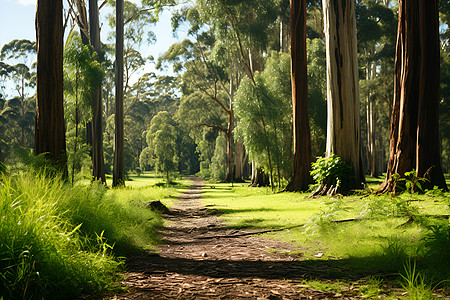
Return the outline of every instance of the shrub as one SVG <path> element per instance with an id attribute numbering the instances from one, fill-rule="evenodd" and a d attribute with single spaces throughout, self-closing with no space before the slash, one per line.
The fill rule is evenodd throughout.
<path id="1" fill-rule="evenodd" d="M 312 169 L 310 173 L 316 183 L 317 186 L 322 185 L 326 185 L 329 187 L 334 186 L 338 189 L 345 190 L 349 180 L 353 177 L 352 167 L 345 163 L 338 155 L 332 154 L 328 157 L 318 157 L 317 161 L 312 164 Z"/>

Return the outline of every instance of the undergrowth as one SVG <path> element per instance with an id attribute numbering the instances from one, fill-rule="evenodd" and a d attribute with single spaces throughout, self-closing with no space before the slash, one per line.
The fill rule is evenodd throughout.
<path id="1" fill-rule="evenodd" d="M 155 230 L 163 222 L 159 216 L 139 204 L 145 197 L 139 191 L 128 192 L 128 198 L 124 199 L 113 193 L 108 192 L 106 188 L 98 184 L 72 187 L 58 179 L 50 179 L 42 175 L 27 172 L 18 175 L 4 176 L 0 181 L 0 298 L 9 299 L 60 299 L 87 294 L 94 295 L 107 291 L 119 289 L 118 271 L 123 268 L 123 260 L 120 256 L 140 251 L 148 245 L 157 243 Z"/>

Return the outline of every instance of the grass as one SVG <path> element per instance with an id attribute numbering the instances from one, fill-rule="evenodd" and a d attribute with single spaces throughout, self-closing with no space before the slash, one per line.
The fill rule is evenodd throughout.
<path id="1" fill-rule="evenodd" d="M 146 208 L 145 202 L 158 199 L 170 204 L 182 186 L 167 188 L 155 186 L 151 180 L 148 186 L 139 181 L 139 186 L 109 190 L 98 184 L 80 184 L 72 187 L 58 179 L 49 179 L 42 175 L 27 172 L 1 178 L 0 184 L 0 299 L 59 299 L 79 296 L 83 294 L 96 295 L 108 291 L 120 289 L 118 272 L 123 269 L 123 256 L 127 256 L 155 246 L 158 242 L 157 232 L 163 221 L 159 215 Z"/>
<path id="2" fill-rule="evenodd" d="M 208 186 L 204 188 L 202 196 L 204 197 L 203 202 L 208 207 L 223 214 L 222 218 L 226 220 L 230 226 L 238 228 L 276 228 L 286 226 L 293 226 L 305 223 L 319 208 L 324 207 L 320 200 L 316 199 L 307 199 L 295 193 L 282 193 L 274 194 L 267 188 L 255 188 L 240 184 L 231 188 L 230 184 L 221 183 Z"/>
<path id="3" fill-rule="evenodd" d="M 441 282 L 440 286 L 448 287 L 447 280 L 450 276 L 450 228 L 448 220 L 440 216 L 449 214 L 450 194 L 439 192 L 426 195 L 406 194 L 393 198 L 389 196 L 359 195 L 336 198 L 323 197 L 314 199 L 308 198 L 306 193 L 281 193 L 273 194 L 267 188 L 248 188 L 242 185 L 232 187 L 228 184 L 210 184 L 205 189 L 203 202 L 210 209 L 221 213 L 221 217 L 230 227 L 255 229 L 268 228 L 300 227 L 264 235 L 269 237 L 295 243 L 300 247 L 304 260 L 333 262 L 351 268 L 351 272 L 363 277 L 372 278 L 363 294 L 373 294 L 380 289 L 380 282 L 373 280 L 374 276 L 395 275 L 399 282 L 404 283 L 405 279 L 398 274 L 404 274 L 404 267 L 412 260 L 417 261 L 417 268 L 413 271 L 420 275 L 429 291 L 431 285 Z M 378 186 L 383 179 L 369 178 L 368 182 L 371 188 Z M 415 280 L 413 286 L 422 286 L 422 281 Z M 341 219 L 355 219 L 348 222 L 333 222 Z M 324 254 L 319 258 L 313 256 L 319 253 Z"/>

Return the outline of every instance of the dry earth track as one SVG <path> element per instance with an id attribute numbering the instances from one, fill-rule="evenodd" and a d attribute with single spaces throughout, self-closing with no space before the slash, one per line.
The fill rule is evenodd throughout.
<path id="1" fill-rule="evenodd" d="M 312 268 L 302 263 L 300 254 L 289 254 L 296 249 L 292 244 L 249 235 L 223 239 L 223 235 L 235 235 L 243 232 L 229 229 L 200 203 L 201 193 L 204 183 L 200 178 L 192 176 L 193 184 L 182 196 L 166 217 L 169 221 L 163 230 L 164 244 L 158 247 L 158 254 L 155 253 L 131 258 L 127 263 L 129 271 L 123 284 L 129 288 L 127 293 L 115 296 L 109 299 L 355 299 L 359 298 L 357 290 L 352 288 L 340 293 L 315 290 L 302 284 L 303 279 L 308 278 L 333 279 L 333 269 L 325 263 Z M 278 251 L 267 251 L 274 248 Z M 335 270 L 342 274 L 342 270 Z"/>

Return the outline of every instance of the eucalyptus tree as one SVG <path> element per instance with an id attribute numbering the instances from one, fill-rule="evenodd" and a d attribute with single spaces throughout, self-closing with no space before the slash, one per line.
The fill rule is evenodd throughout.
<path id="1" fill-rule="evenodd" d="M 95 83 L 95 88 L 92 89 L 92 102 L 91 106 L 92 116 L 92 174 L 94 180 L 99 180 L 103 183 L 106 183 L 104 161 L 103 138 L 103 114 L 102 91 L 102 83 L 100 80 Z M 89 0 L 89 35 L 91 44 L 97 55 L 101 55 L 100 29 L 98 0 Z"/>
<path id="2" fill-rule="evenodd" d="M 29 94 L 35 86 L 36 82 L 35 64 L 36 50 L 36 42 L 32 42 L 28 40 L 19 40 L 15 39 L 2 47 L 0 54 L 2 73 L 6 79 L 11 79 L 21 104 L 17 107 L 19 119 L 17 121 L 19 129 L 16 136 L 13 138 L 23 147 L 32 147 L 32 133 L 34 122 L 34 113 L 30 111 L 29 103 L 30 101 Z"/>
<path id="3" fill-rule="evenodd" d="M 399 0 L 399 19 L 398 26 L 395 71 L 394 101 L 391 121 L 390 152 L 386 179 L 381 187 L 381 192 L 396 191 L 398 181 L 392 179 L 394 173 L 405 177 L 405 173 L 415 169 L 418 177 L 426 177 L 428 181 L 423 188 L 432 188 L 436 186 L 443 189 L 447 189 L 441 166 L 439 126 L 440 56 L 439 22 L 438 1 L 412 0 Z"/>
<path id="4" fill-rule="evenodd" d="M 178 170 L 178 164 L 179 160 L 177 138 L 178 140 L 177 125 L 175 121 L 167 111 L 161 111 L 153 118 L 150 124 L 150 127 L 146 135 L 148 147 L 141 162 L 154 165 L 157 171 L 165 174 L 167 181 L 170 181 L 170 174 Z M 145 162 L 145 158 L 150 159 L 150 161 Z"/>
<path id="5" fill-rule="evenodd" d="M 15 39 L 2 47 L 0 54 L 0 58 L 5 65 L 2 68 L 6 75 L 11 77 L 14 83 L 14 87 L 23 103 L 27 95 L 26 88 L 33 88 L 35 85 L 36 75 L 33 71 L 36 53 L 36 42 L 32 42 L 28 40 L 19 40 Z M 6 64 L 7 59 L 9 61 L 15 61 L 11 64 Z M 17 64 L 13 63 L 17 62 Z"/>
<path id="6" fill-rule="evenodd" d="M 214 60 L 212 50 L 215 43 L 215 38 L 210 31 L 200 31 L 202 25 L 196 7 L 185 11 L 184 17 L 186 22 L 189 22 L 191 27 L 190 33 L 193 37 L 194 41 L 186 39 L 180 43 L 173 44 L 170 48 L 160 59 L 158 66 L 159 67 L 165 62 L 173 63 L 175 71 L 184 72 L 182 77 L 183 83 L 182 93 L 187 96 L 196 90 L 200 91 L 206 97 L 199 97 L 198 99 L 206 100 L 210 102 L 219 109 L 227 121 L 226 125 L 215 124 L 208 122 L 203 122 L 197 117 L 193 119 L 192 127 L 198 127 L 200 126 L 212 128 L 224 133 L 227 141 L 227 181 L 233 181 L 232 142 L 232 136 L 234 117 L 231 97 L 232 93 L 229 89 L 233 89 L 228 84 L 228 77 L 225 69 Z"/>
<path id="7" fill-rule="evenodd" d="M 281 179 L 289 179 L 292 169 L 292 146 L 293 142 L 292 119 L 292 95 L 290 77 L 290 61 L 288 55 L 273 52 L 265 63 L 266 67 L 263 72 L 255 74 L 255 85 L 248 77 L 242 80 L 240 87 L 236 95 L 234 105 L 239 121 L 236 128 L 238 137 L 242 138 L 252 160 L 265 170 L 270 176 L 270 181 L 272 188 L 277 180 L 279 188 Z M 277 174 L 274 176 L 274 169 Z"/>
<path id="8" fill-rule="evenodd" d="M 124 52 L 124 18 L 123 11 L 124 5 L 123 0 L 116 0 L 116 17 L 115 21 L 116 35 L 115 68 L 116 66 L 115 74 L 115 124 L 114 147 L 114 157 L 113 180 L 113 186 L 120 186 L 125 185 L 124 170 L 124 128 L 123 103 L 124 91 L 123 87 L 124 83 L 124 76 L 123 72 L 124 64 L 123 60 Z"/>
<path id="9" fill-rule="evenodd" d="M 277 1 L 210 1 L 198 0 L 194 9 L 188 10 L 187 19 L 197 19 L 201 21 L 201 25 L 206 26 L 215 38 L 215 42 L 212 48 L 212 57 L 217 64 L 226 70 L 228 77 L 229 84 L 224 90 L 228 95 L 230 105 L 227 107 L 229 119 L 229 125 L 233 123 L 234 116 L 232 104 L 234 95 L 239 86 L 241 79 L 246 75 L 254 82 L 254 72 L 263 69 L 262 62 L 263 53 L 267 50 L 269 39 L 277 22 L 277 17 L 281 14 Z M 233 179 L 232 156 L 232 143 L 227 141 L 229 174 L 227 179 Z M 228 126 L 227 139 L 231 140 L 233 126 Z M 236 150 L 243 149 L 240 145 L 242 141 L 236 140 Z M 236 164 L 240 169 L 237 174 L 242 173 L 243 162 Z M 246 157 L 241 153 L 236 153 L 235 159 Z M 198 30 L 201 26 L 194 27 Z"/>
<path id="10" fill-rule="evenodd" d="M 307 51 L 306 28 L 306 0 L 299 1 L 291 0 L 290 3 L 291 45 L 291 69 L 293 119 L 294 153 L 292 176 L 286 190 L 291 191 L 303 191 L 308 190 L 312 180 L 310 173 L 312 159 L 311 156 L 311 142 L 308 109 L 307 65 Z"/>
<path id="11" fill-rule="evenodd" d="M 227 173 L 227 160 L 226 139 L 223 135 L 219 135 L 216 140 L 216 144 L 214 148 L 214 154 L 211 160 L 211 164 L 210 171 L 213 178 L 220 180 L 225 180 Z"/>
<path id="12" fill-rule="evenodd" d="M 324 27 L 326 46 L 327 70 L 327 94 L 328 114 L 326 155 L 336 154 L 353 168 L 353 176 L 347 189 L 360 188 L 365 180 L 363 170 L 361 154 L 359 96 L 359 78 L 357 58 L 356 22 L 355 13 L 355 1 L 342 1 L 323 0 L 324 22 Z M 327 193 L 336 183 L 322 185 L 316 192 L 318 194 Z M 340 192 L 346 193 L 342 187 Z"/>
<path id="13" fill-rule="evenodd" d="M 162 9 L 150 4 L 150 8 L 146 8 L 145 2 L 137 4 L 137 3 L 125 0 L 123 3 L 123 16 L 124 22 L 123 26 L 124 50 L 124 54 L 123 58 L 124 64 L 124 93 L 126 96 L 131 83 L 130 80 L 132 76 L 144 66 L 146 60 L 138 50 L 144 43 L 151 44 L 155 42 L 156 40 L 154 33 L 150 29 L 150 25 L 157 23 L 159 12 Z M 108 17 L 109 24 L 111 28 L 115 28 L 116 25 L 117 11 L 116 14 L 110 14 Z M 110 33 L 109 40 L 114 41 L 114 33 Z M 114 0 L 109 3 L 113 6 L 117 4 Z"/>
<path id="14" fill-rule="evenodd" d="M 190 134 L 194 139 L 197 144 L 197 148 L 200 156 L 200 171 L 203 177 L 208 177 L 211 175 L 210 170 L 212 158 L 214 154 L 214 148 L 218 135 L 227 130 L 227 124 L 228 118 L 224 114 L 222 108 L 213 101 L 205 94 L 200 91 L 196 91 L 182 96 L 181 101 L 177 115 L 183 127 L 190 129 Z M 227 173 L 228 171 L 228 152 L 227 154 Z M 222 99 L 226 97 L 222 93 L 221 97 Z"/>
<path id="15" fill-rule="evenodd" d="M 63 178 L 67 176 L 67 165 L 65 133 L 63 99 L 63 8 L 62 1 L 37 0 L 36 17 L 37 57 L 37 78 L 36 82 L 37 86 L 35 138 L 35 154 L 47 153 L 47 156 L 59 172 L 63 174 Z"/>
<path id="16" fill-rule="evenodd" d="M 68 135 L 70 138 L 68 142 L 73 145 L 69 152 L 69 161 L 72 165 L 72 182 L 74 181 L 75 171 L 81 169 L 80 161 L 83 151 L 80 151 L 81 142 L 79 127 L 83 120 L 85 124 L 90 121 L 92 104 L 93 99 L 92 95 L 98 87 L 98 83 L 101 83 L 102 75 L 102 71 L 100 65 L 97 61 L 97 57 L 96 52 L 91 51 L 90 47 L 83 44 L 80 36 L 77 32 L 73 32 L 69 35 L 64 52 L 64 65 L 65 63 L 64 73 L 65 107 L 67 123 L 66 124 L 74 126 L 75 131 L 74 136 Z M 103 139 L 97 142 L 103 143 Z M 69 132 L 73 128 L 68 128 Z"/>

